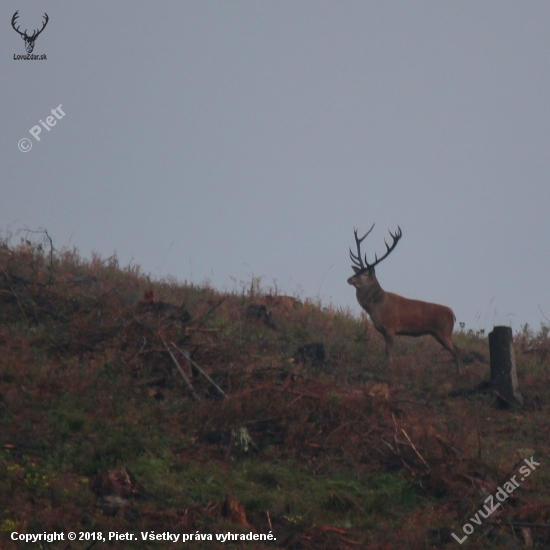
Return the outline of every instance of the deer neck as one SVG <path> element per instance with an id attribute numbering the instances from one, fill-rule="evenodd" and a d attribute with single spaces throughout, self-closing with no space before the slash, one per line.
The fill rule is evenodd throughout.
<path id="1" fill-rule="evenodd" d="M 383 302 L 385 297 L 385 292 L 380 285 L 373 274 L 372 279 L 368 285 L 358 288 L 356 292 L 357 299 L 361 306 L 370 314 L 372 311 L 377 309 L 377 306 Z"/>

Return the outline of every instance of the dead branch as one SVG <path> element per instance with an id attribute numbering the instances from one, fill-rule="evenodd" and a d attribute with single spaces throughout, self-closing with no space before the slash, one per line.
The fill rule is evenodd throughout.
<path id="1" fill-rule="evenodd" d="M 449 453 L 454 455 L 456 457 L 457 453 L 456 449 L 452 447 L 449 443 L 442 438 L 439 434 L 435 433 L 433 436 L 438 443 Z"/>
<path id="2" fill-rule="evenodd" d="M 350 425 L 351 423 L 352 422 L 347 422 L 343 424 L 342 424 L 334 429 L 329 434 L 325 439 L 324 443 L 323 444 L 323 448 L 325 448 L 328 441 L 330 437 L 340 430 Z"/>
<path id="3" fill-rule="evenodd" d="M 447 412 L 442 409 L 429 404 L 407 399 L 394 399 L 396 400 L 392 400 L 392 403 L 398 404 L 399 403 L 406 403 L 428 408 L 436 411 L 443 414 L 447 414 L 445 413 Z"/>
<path id="4" fill-rule="evenodd" d="M 182 377 L 192 396 L 194 400 L 199 400 L 199 396 L 195 391 L 189 379 L 185 373 L 170 349 L 164 340 L 162 339 L 164 345 L 170 356 L 172 360 Z"/>
<path id="5" fill-rule="evenodd" d="M 219 328 L 205 328 L 185 327 L 184 330 L 185 335 L 189 335 L 189 334 L 197 332 L 200 333 L 214 333 L 221 332 L 225 329 Z"/>
<path id="6" fill-rule="evenodd" d="M 550 523 L 546 524 L 530 522 L 515 522 L 509 521 L 507 524 L 515 528 L 525 527 L 548 528 L 550 528 Z M 498 522 L 492 521 L 487 521 L 486 524 L 501 526 L 502 526 L 502 524 Z"/>
<path id="7" fill-rule="evenodd" d="M 18 295 L 10 284 L 9 289 L 15 298 L 19 308 L 24 318 L 26 323 L 29 324 L 29 321 L 26 315 L 21 303 Z M 2 270 L 6 277 L 12 283 L 12 279 L 4 269 L 2 269 Z"/>
<path id="8" fill-rule="evenodd" d="M 282 393 L 286 393 L 303 397 L 307 397 L 315 399 L 322 399 L 323 395 L 312 394 L 314 393 L 301 392 L 283 387 L 277 387 L 270 383 L 269 383 L 251 388 L 248 388 L 242 391 L 237 394 L 232 395 L 232 398 L 237 398 L 241 399 L 249 395 L 254 392 L 261 391 L 270 391 L 268 390 L 276 391 Z"/>
<path id="9" fill-rule="evenodd" d="M 401 429 L 401 430 L 409 442 L 411 446 L 417 455 L 427 468 L 428 471 L 430 471 L 430 467 L 418 451 L 412 442 L 408 435 L 404 429 Z"/>
<path id="10" fill-rule="evenodd" d="M 53 256 L 54 250 L 53 241 L 47 230 L 40 228 L 36 230 L 32 230 L 26 227 L 24 231 L 28 233 L 35 234 L 40 234 L 44 235 L 47 240 L 49 241 L 50 247 L 49 257 L 50 261 L 49 274 L 49 278 L 48 285 L 52 285 L 53 271 Z"/>
<path id="11" fill-rule="evenodd" d="M 212 307 L 202 316 L 194 330 L 197 331 L 202 325 L 205 321 L 208 316 L 212 313 L 224 302 L 226 298 L 224 297 L 217 303 Z"/>
<path id="12" fill-rule="evenodd" d="M 225 393 L 213 380 L 195 361 L 191 359 L 190 355 L 185 351 L 182 350 L 174 344 L 172 341 L 171 344 L 176 350 L 178 350 L 188 363 L 198 370 L 198 372 L 204 376 L 223 397 L 225 398 L 229 397 Z"/>

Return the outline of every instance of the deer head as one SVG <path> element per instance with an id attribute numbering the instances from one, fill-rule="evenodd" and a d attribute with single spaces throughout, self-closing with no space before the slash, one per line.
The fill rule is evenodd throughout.
<path id="1" fill-rule="evenodd" d="M 364 291 L 375 292 L 379 292 L 382 290 L 377 280 L 375 273 L 375 267 L 393 251 L 402 235 L 399 225 L 395 234 L 389 233 L 393 241 L 390 247 L 384 239 L 387 250 L 385 254 L 379 259 L 375 253 L 375 259 L 374 263 L 369 264 L 365 253 L 363 262 L 360 248 L 361 244 L 374 228 L 374 224 L 361 239 L 359 238 L 356 229 L 354 229 L 355 240 L 357 248 L 357 255 L 350 250 L 350 257 L 353 263 L 352 268 L 356 274 L 349 278 L 347 282 L 358 289 L 362 288 Z"/>
<path id="2" fill-rule="evenodd" d="M 18 32 L 25 41 L 25 47 L 28 54 L 32 53 L 34 46 L 35 41 L 40 34 L 44 29 L 48 22 L 49 18 L 47 14 L 44 14 L 44 20 L 42 28 L 39 30 L 34 30 L 33 34 L 30 37 L 27 33 L 27 29 L 25 29 L 25 32 L 21 32 L 18 26 L 16 29 L 15 24 L 18 17 L 18 11 L 16 11 L 12 19 L 12 26 L 16 32 Z"/>

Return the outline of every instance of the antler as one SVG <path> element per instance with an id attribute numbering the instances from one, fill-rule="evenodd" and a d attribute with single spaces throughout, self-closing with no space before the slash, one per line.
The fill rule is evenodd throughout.
<path id="1" fill-rule="evenodd" d="M 364 263 L 361 257 L 360 244 L 368 236 L 374 227 L 374 224 L 365 235 L 361 238 L 358 237 L 357 231 L 355 228 L 354 231 L 355 239 L 357 247 L 357 254 L 353 254 L 350 248 L 350 257 L 355 266 L 363 270 L 373 268 L 388 256 L 393 250 L 402 236 L 402 232 L 399 226 L 397 231 L 393 234 L 389 231 L 393 241 L 391 247 L 387 244 L 385 238 L 384 240 L 387 250 L 385 254 L 379 259 L 375 253 L 375 262 L 371 264 L 368 263 L 366 253 L 364 257 Z"/>
<path id="2" fill-rule="evenodd" d="M 19 27 L 16 28 L 15 25 L 16 21 L 19 16 L 17 10 L 14 15 L 12 19 L 12 27 L 22 36 L 27 40 L 34 41 L 44 29 L 50 19 L 46 13 L 44 15 L 45 20 L 41 29 L 39 30 L 35 29 L 32 36 L 27 36 L 27 28 L 24 33 L 19 30 Z"/>
<path id="3" fill-rule="evenodd" d="M 16 20 L 18 17 L 18 10 L 17 10 L 14 15 L 12 19 L 12 26 L 16 32 L 18 32 L 21 36 L 25 37 L 27 32 L 23 33 L 19 30 L 19 27 L 16 28 L 15 26 Z"/>
<path id="4" fill-rule="evenodd" d="M 361 269 L 367 269 L 368 265 L 367 259 L 365 253 L 365 262 L 367 266 L 365 266 L 361 257 L 361 253 L 360 248 L 361 243 L 370 233 L 374 227 L 374 222 L 372 226 L 362 238 L 358 238 L 357 229 L 354 228 L 354 233 L 357 249 L 357 255 L 353 254 L 350 247 L 350 257 L 352 261 L 355 265 Z"/>
<path id="5" fill-rule="evenodd" d="M 45 13 L 43 17 L 44 17 L 45 20 L 43 24 L 42 29 L 39 30 L 41 31 L 35 31 L 32 37 L 36 39 L 39 34 L 43 31 L 49 20 L 47 13 Z"/>

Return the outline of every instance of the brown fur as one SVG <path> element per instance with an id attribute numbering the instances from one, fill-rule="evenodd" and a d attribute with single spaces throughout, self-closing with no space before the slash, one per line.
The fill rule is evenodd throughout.
<path id="1" fill-rule="evenodd" d="M 457 365 L 457 372 L 461 375 L 462 367 L 459 350 L 453 341 L 452 335 L 455 319 L 454 313 L 449 307 L 417 300 L 411 300 L 383 290 L 377 280 L 374 267 L 361 269 L 354 267 L 356 274 L 348 279 L 348 283 L 356 288 L 357 299 L 362 308 L 368 313 L 375 327 L 384 337 L 386 344 L 386 353 L 388 364 L 391 365 L 393 356 L 392 350 L 394 337 L 398 335 L 419 336 L 428 334 L 432 336 L 446 349 L 453 355 Z"/>

